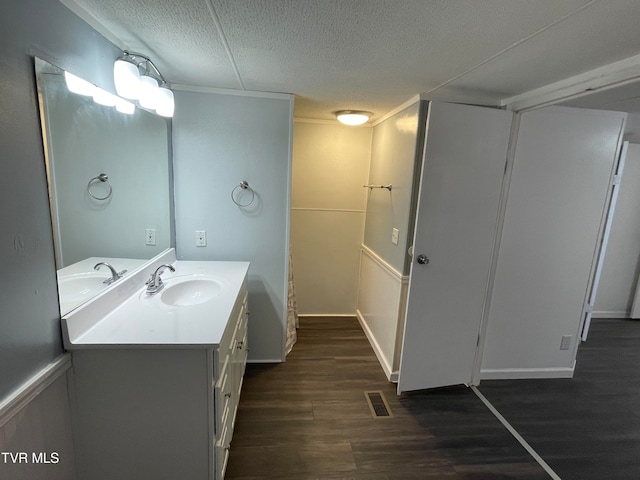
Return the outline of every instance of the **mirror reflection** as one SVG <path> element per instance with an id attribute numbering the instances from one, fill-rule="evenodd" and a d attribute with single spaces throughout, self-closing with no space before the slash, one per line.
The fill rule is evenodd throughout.
<path id="1" fill-rule="evenodd" d="M 36 69 L 52 218 L 61 311 L 63 315 L 121 279 L 151 258 L 170 247 L 171 241 L 169 121 L 108 94 L 87 82 L 67 74 L 59 68 L 36 58 Z"/>

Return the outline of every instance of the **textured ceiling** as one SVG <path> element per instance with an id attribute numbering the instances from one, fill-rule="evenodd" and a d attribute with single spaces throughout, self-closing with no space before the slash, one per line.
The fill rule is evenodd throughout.
<path id="1" fill-rule="evenodd" d="M 170 83 L 222 88 L 296 94 L 295 116 L 308 118 L 333 119 L 332 111 L 343 109 L 368 109 L 378 118 L 417 94 L 436 99 L 498 105 L 498 101 L 639 53 L 640 4 L 638 0 L 162 0 L 60 0 L 73 10 L 83 9 L 126 48 L 150 55 Z"/>

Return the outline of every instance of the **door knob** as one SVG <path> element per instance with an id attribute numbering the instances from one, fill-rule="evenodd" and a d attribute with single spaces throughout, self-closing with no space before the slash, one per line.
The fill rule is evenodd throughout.
<path id="1" fill-rule="evenodd" d="M 429 263 L 429 259 L 426 255 L 422 254 L 419 254 L 417 258 L 417 262 L 420 264 L 427 264 Z"/>

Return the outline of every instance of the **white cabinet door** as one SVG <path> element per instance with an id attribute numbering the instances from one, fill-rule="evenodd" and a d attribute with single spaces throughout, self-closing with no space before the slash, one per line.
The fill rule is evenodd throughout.
<path id="1" fill-rule="evenodd" d="M 493 247 L 496 234 L 501 187 L 506 163 L 512 113 L 507 111 L 447 103 L 430 102 L 417 215 L 404 336 L 399 375 L 398 392 L 467 383 L 471 380 L 481 320 L 484 308 Z"/>

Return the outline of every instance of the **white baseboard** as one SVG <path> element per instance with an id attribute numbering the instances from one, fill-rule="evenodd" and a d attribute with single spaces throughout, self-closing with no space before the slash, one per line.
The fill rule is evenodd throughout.
<path id="1" fill-rule="evenodd" d="M 358 316 L 354 313 L 353 312 L 349 313 L 344 313 L 324 314 L 326 313 L 320 314 L 308 314 L 298 313 L 298 317 L 301 318 L 328 318 L 337 317 L 354 318 Z"/>
<path id="2" fill-rule="evenodd" d="M 393 371 L 388 361 L 384 355 L 379 345 L 360 311 L 357 309 L 356 314 L 357 318 L 375 353 L 387 378 L 391 382 L 397 382 L 398 373 Z"/>
<path id="3" fill-rule="evenodd" d="M 512 369 L 485 369 L 481 370 L 480 375 L 481 380 L 493 380 L 538 379 L 565 378 L 572 378 L 575 370 L 575 363 L 574 367 L 560 368 L 534 368 L 520 369 L 516 368 Z"/>
<path id="4" fill-rule="evenodd" d="M 615 318 L 626 319 L 630 318 L 630 312 L 624 311 L 592 311 L 592 318 Z"/>
<path id="5" fill-rule="evenodd" d="M 249 360 L 248 358 L 247 363 L 256 364 L 268 364 L 283 363 L 283 359 L 253 359 Z"/>

